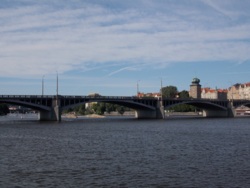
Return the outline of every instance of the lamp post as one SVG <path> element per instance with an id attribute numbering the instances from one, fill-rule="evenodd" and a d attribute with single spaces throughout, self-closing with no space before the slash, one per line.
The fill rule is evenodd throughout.
<path id="1" fill-rule="evenodd" d="M 58 71 L 55 72 L 57 72 L 56 81 L 56 106 L 58 106 Z"/>
<path id="2" fill-rule="evenodd" d="M 233 85 L 231 81 L 230 80 L 231 88 L 231 106 L 233 107 L 234 106 L 233 101 L 233 93 L 234 95 L 233 90 Z M 230 99 L 229 100 L 230 102 Z"/>
<path id="3" fill-rule="evenodd" d="M 138 80 L 137 83 L 137 98 L 139 95 L 139 81 L 141 80 Z"/>
<path id="4" fill-rule="evenodd" d="M 234 95 L 233 90 L 233 85 L 231 81 L 230 80 L 231 88 L 231 99 L 233 103 L 233 93 Z"/>
<path id="5" fill-rule="evenodd" d="M 57 73 L 57 77 L 56 90 L 56 94 L 58 98 L 58 71 Z"/>
<path id="6" fill-rule="evenodd" d="M 162 83 L 162 77 L 161 79 L 161 100 L 163 103 L 163 96 Z"/>
<path id="7" fill-rule="evenodd" d="M 45 75 L 43 75 L 42 78 L 42 97 L 44 94 L 44 79 Z"/>
<path id="8" fill-rule="evenodd" d="M 163 91 L 162 87 L 163 89 L 162 84 L 162 77 L 161 79 L 161 94 L 160 92 L 161 96 L 161 99 L 160 106 L 161 104 L 160 108 L 162 112 L 162 118 L 165 119 L 165 111 L 163 101 Z"/>

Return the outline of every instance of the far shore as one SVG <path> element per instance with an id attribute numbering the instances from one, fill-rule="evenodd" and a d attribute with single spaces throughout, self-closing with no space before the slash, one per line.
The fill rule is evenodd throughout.
<path id="1" fill-rule="evenodd" d="M 67 114 L 63 114 L 63 117 L 70 118 L 82 118 L 80 117 L 89 118 L 104 118 L 112 116 L 135 116 L 135 112 L 131 111 L 127 112 L 126 112 L 122 115 L 117 112 L 105 113 L 104 114 L 104 115 L 93 114 L 83 115 L 79 115 L 72 113 Z M 166 112 L 165 115 L 165 117 L 174 116 L 200 116 L 202 115 L 197 112 Z"/>
<path id="2" fill-rule="evenodd" d="M 198 112 L 167 112 L 166 111 L 165 116 L 201 116 L 203 115 Z"/>
<path id="3" fill-rule="evenodd" d="M 78 118 L 82 117 L 91 118 L 105 118 L 111 116 L 133 116 L 136 114 L 133 112 L 126 112 L 122 115 L 117 112 L 112 112 L 110 113 L 104 113 L 104 115 L 93 114 L 83 115 L 78 115 L 73 113 L 63 114 L 62 116 L 66 118 Z"/>

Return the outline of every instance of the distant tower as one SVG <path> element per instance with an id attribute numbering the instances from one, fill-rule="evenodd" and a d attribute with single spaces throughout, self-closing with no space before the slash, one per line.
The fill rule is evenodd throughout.
<path id="1" fill-rule="evenodd" d="M 197 78 L 193 78 L 192 83 L 190 86 L 190 90 L 189 95 L 190 97 L 200 99 L 201 97 L 201 85 L 199 84 L 200 82 L 201 81 Z"/>

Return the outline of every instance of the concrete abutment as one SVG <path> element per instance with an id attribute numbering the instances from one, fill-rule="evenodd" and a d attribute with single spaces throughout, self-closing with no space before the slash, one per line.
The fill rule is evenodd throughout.
<path id="1" fill-rule="evenodd" d="M 158 101 L 157 106 L 155 110 L 136 110 L 135 117 L 138 119 L 164 119 L 165 117 L 164 107 L 162 106 L 160 101 Z"/>
<path id="2" fill-rule="evenodd" d="M 203 117 L 235 117 L 236 115 L 235 108 L 230 105 L 229 105 L 227 109 L 228 110 L 203 110 Z"/>
<path id="3" fill-rule="evenodd" d="M 42 121 L 61 121 L 61 115 L 60 100 L 57 99 L 59 98 L 55 98 L 53 101 L 52 106 L 50 111 L 40 111 L 39 114 L 39 120 Z"/>

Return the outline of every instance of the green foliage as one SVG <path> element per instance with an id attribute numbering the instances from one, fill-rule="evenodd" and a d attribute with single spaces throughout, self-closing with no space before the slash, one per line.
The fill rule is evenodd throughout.
<path id="1" fill-rule="evenodd" d="M 106 112 L 110 114 L 112 111 L 116 111 L 115 106 L 114 104 L 106 103 Z"/>
<path id="2" fill-rule="evenodd" d="M 109 103 L 106 103 L 101 102 L 97 103 L 92 103 L 89 107 L 85 108 L 85 104 L 82 104 L 72 109 L 71 107 L 63 112 L 66 113 L 75 112 L 76 114 L 83 115 L 93 114 L 94 113 L 99 115 L 103 115 L 105 113 L 103 112 L 111 113 L 112 111 L 116 111 L 120 113 L 120 114 L 124 114 L 125 111 L 129 111 L 131 109 L 122 106 Z"/>
<path id="3" fill-rule="evenodd" d="M 117 106 L 117 108 L 116 109 L 119 114 L 123 115 L 125 111 L 125 108 L 122 106 Z"/>
<path id="4" fill-rule="evenodd" d="M 85 115 L 92 114 L 94 113 L 93 109 L 91 107 L 87 107 L 85 110 Z"/>
<path id="5" fill-rule="evenodd" d="M 80 104 L 82 105 L 79 105 L 77 109 L 78 109 L 77 114 L 84 115 L 86 110 L 85 108 L 85 104 Z"/>
<path id="6" fill-rule="evenodd" d="M 69 108 L 65 110 L 64 109 L 63 113 L 68 113 L 73 112 L 73 109 L 71 108 Z"/>
<path id="7" fill-rule="evenodd" d="M 181 98 L 185 99 L 189 98 L 189 92 L 185 90 L 184 90 L 180 92 L 179 92 L 178 96 L 179 94 L 179 98 Z"/>
<path id="8" fill-rule="evenodd" d="M 167 86 L 162 88 L 163 93 L 163 97 L 168 98 L 176 98 L 178 95 L 178 98 L 182 98 L 185 99 L 189 98 L 189 92 L 185 90 L 184 90 L 180 92 L 179 93 L 177 87 L 173 86 Z M 196 109 L 196 108 L 190 105 L 184 104 L 180 104 L 178 105 L 177 105 L 168 109 L 168 110 L 178 112 L 188 112 L 195 111 Z"/>
<path id="9" fill-rule="evenodd" d="M 103 102 L 99 103 L 96 103 L 92 105 L 92 108 L 95 113 L 99 115 L 103 115 L 105 111 L 106 108 L 105 103 L 101 103 Z"/>
<path id="10" fill-rule="evenodd" d="M 175 86 L 165 86 L 167 87 L 163 87 L 162 90 L 162 94 L 164 98 L 175 98 L 178 93 L 177 87 Z"/>
<path id="11" fill-rule="evenodd" d="M 10 113 L 8 106 L 9 105 L 4 104 L 0 104 L 0 115 L 8 115 L 6 114 Z"/>
<path id="12" fill-rule="evenodd" d="M 177 105 L 168 109 L 171 111 L 180 112 L 193 112 L 197 109 L 195 107 L 190 105 L 184 104 L 180 104 L 178 105 Z"/>

